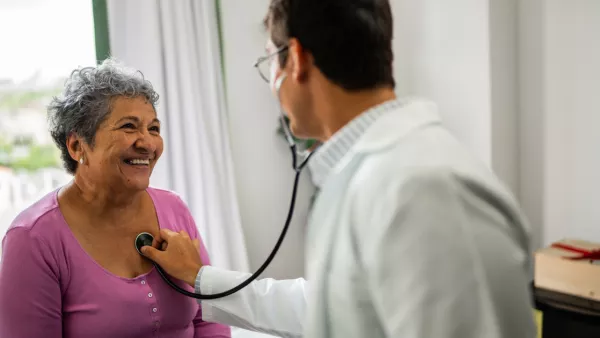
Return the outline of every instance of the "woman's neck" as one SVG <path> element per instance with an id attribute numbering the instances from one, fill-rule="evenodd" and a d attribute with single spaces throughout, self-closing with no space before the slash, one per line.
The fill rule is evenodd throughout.
<path id="1" fill-rule="evenodd" d="M 145 191 L 128 191 L 124 189 L 115 189 L 109 185 L 93 182 L 77 175 L 76 174 L 74 179 L 65 189 L 65 194 L 69 202 L 86 210 L 90 217 L 101 219 L 116 224 L 118 224 L 110 221 L 115 221 L 131 219 L 141 210 L 144 195 Z"/>

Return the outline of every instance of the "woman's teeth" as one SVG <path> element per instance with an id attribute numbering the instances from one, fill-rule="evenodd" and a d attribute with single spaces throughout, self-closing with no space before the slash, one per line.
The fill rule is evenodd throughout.
<path id="1" fill-rule="evenodd" d="M 133 160 L 129 160 L 125 161 L 129 164 L 136 165 L 149 165 L 150 162 L 149 159 L 131 159 Z"/>

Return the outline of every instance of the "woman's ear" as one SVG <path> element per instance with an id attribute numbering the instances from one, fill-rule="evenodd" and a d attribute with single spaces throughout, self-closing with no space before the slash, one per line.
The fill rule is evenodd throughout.
<path id="1" fill-rule="evenodd" d="M 83 158 L 83 151 L 82 142 L 78 135 L 75 133 L 71 133 L 67 138 L 66 143 L 67 149 L 72 159 L 78 162 Z"/>

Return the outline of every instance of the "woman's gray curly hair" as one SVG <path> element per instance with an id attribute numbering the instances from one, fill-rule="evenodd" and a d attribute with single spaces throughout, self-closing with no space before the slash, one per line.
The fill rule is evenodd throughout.
<path id="1" fill-rule="evenodd" d="M 66 83 L 61 96 L 53 98 L 48 107 L 48 116 L 50 133 L 54 141 L 61 151 L 61 157 L 65 168 L 69 173 L 74 174 L 78 164 L 77 160 L 72 159 L 68 151 L 66 142 L 69 135 L 75 133 L 84 139 L 87 144 L 93 147 L 96 132 L 99 126 L 107 117 L 111 110 L 111 103 L 115 97 L 144 97 L 154 108 L 157 104 L 159 96 L 154 90 L 150 82 L 146 80 L 141 72 L 124 66 L 114 59 L 108 59 L 96 67 L 87 67 L 73 71 Z"/>

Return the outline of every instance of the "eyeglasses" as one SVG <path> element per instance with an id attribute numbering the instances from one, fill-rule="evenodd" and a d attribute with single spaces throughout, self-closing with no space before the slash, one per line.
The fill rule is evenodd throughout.
<path id="1" fill-rule="evenodd" d="M 288 49 L 288 46 L 282 46 L 276 51 L 266 56 L 259 57 L 254 66 L 258 71 L 262 79 L 268 83 L 270 83 L 271 69 L 272 63 L 274 59 L 274 56 L 278 55 Z"/>

